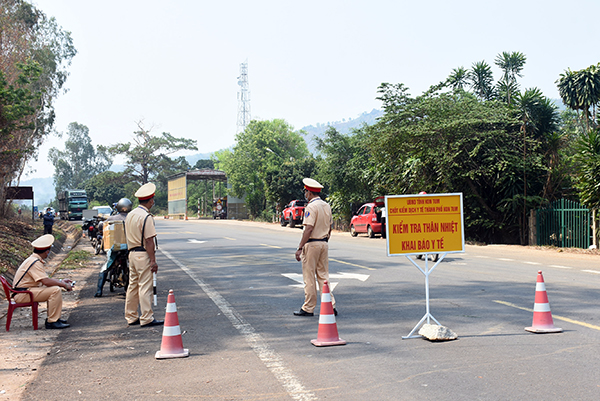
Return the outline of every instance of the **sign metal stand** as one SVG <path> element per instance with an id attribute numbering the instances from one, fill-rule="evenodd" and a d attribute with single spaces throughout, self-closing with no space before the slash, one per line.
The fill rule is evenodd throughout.
<path id="1" fill-rule="evenodd" d="M 430 312 L 429 276 L 449 253 L 465 252 L 462 193 L 434 194 L 421 193 L 417 195 L 385 195 L 386 229 L 386 239 L 388 256 L 404 256 L 425 275 L 426 313 L 408 335 L 401 338 L 405 339 L 421 337 L 413 334 L 425 323 L 430 324 L 432 320 L 439 326 L 441 325 Z M 425 255 L 425 267 L 420 266 L 410 255 Z M 431 266 L 429 256 L 439 254 L 440 258 Z"/>
<path id="2" fill-rule="evenodd" d="M 425 277 L 426 310 L 425 314 L 422 318 L 407 336 L 403 336 L 402 339 L 417 338 L 422 337 L 418 335 L 412 335 L 416 332 L 427 319 L 427 324 L 430 324 L 430 320 L 432 320 L 436 323 L 441 326 L 441 325 L 430 312 L 429 282 L 429 276 L 432 272 L 439 264 L 445 257 L 448 253 L 443 253 L 437 262 L 428 270 L 429 258 L 429 254 L 424 254 L 425 263 L 425 267 L 424 269 L 415 262 L 411 257 L 407 255 L 406 258 L 415 266 L 422 272 Z"/>

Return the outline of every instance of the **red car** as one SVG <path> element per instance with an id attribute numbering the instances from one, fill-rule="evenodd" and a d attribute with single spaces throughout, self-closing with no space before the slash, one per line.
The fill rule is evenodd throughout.
<path id="1" fill-rule="evenodd" d="M 367 233 L 370 238 L 374 238 L 375 234 L 380 234 L 385 238 L 385 220 L 381 217 L 384 206 L 384 197 L 377 197 L 373 203 L 367 203 L 361 206 L 357 213 L 351 219 L 350 231 L 352 236 L 355 237 L 360 233 Z"/>
<path id="2" fill-rule="evenodd" d="M 307 201 L 303 200 L 293 200 L 285 207 L 282 213 L 280 222 L 281 226 L 285 226 L 289 223 L 290 227 L 293 228 L 298 224 L 302 223 L 304 215 L 304 211 Z"/>

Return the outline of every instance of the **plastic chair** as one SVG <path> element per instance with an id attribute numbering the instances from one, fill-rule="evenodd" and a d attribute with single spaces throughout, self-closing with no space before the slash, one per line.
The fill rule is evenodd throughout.
<path id="1" fill-rule="evenodd" d="M 32 312 L 33 326 L 34 330 L 38 330 L 38 302 L 33 301 L 33 295 L 31 291 L 23 290 L 24 291 L 15 290 L 11 287 L 5 277 L 0 275 L 0 281 L 4 289 L 9 304 L 7 316 L 6 326 L 6 330 L 8 333 L 10 326 L 13 312 L 15 308 L 22 307 L 32 307 Z M 19 303 L 15 302 L 12 298 L 13 294 L 24 293 L 29 294 L 30 302 L 23 303 Z"/>

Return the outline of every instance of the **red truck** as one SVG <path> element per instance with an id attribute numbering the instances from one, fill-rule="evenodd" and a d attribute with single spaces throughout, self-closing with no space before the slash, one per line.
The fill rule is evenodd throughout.
<path id="1" fill-rule="evenodd" d="M 293 200 L 287 205 L 282 212 L 280 221 L 281 225 L 285 227 L 289 222 L 290 227 L 293 228 L 298 224 L 302 223 L 304 215 L 304 211 L 307 201 L 303 200 Z"/>

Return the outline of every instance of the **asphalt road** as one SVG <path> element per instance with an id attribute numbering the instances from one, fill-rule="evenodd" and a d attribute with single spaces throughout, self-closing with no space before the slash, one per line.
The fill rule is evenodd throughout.
<path id="1" fill-rule="evenodd" d="M 596 256 L 569 254 L 505 246 L 467 247 L 466 253 L 448 255 L 430 275 L 431 313 L 438 321 L 460 335 L 457 341 L 433 343 L 423 339 L 404 339 L 425 313 L 425 280 L 423 274 L 404 257 L 386 257 L 385 240 L 336 232 L 330 242 L 330 268 L 339 314 L 336 320 L 340 337 L 348 342 L 345 346 L 318 348 L 309 342 L 317 336 L 318 316 L 310 318 L 291 315 L 302 305 L 301 266 L 293 256 L 302 231 L 268 224 L 214 220 L 167 221 L 156 219 L 159 241 L 159 305 L 154 312 L 162 320 L 169 288 L 174 290 L 184 347 L 190 349 L 190 358 L 157 360 L 153 356 L 160 347 L 163 329 L 127 327 L 123 317 L 123 295 L 118 291 L 100 299 L 93 298 L 94 288 L 83 290 L 80 306 L 70 315 L 71 328 L 62 332 L 39 372 L 36 382 L 29 386 L 23 399 L 106 399 L 332 400 L 537 400 L 560 399 L 597 400 L 600 396 L 600 307 L 597 300 L 600 283 L 600 259 Z M 523 329 L 532 323 L 537 270 L 543 270 L 554 322 L 565 331 L 558 334 L 532 334 Z"/>

